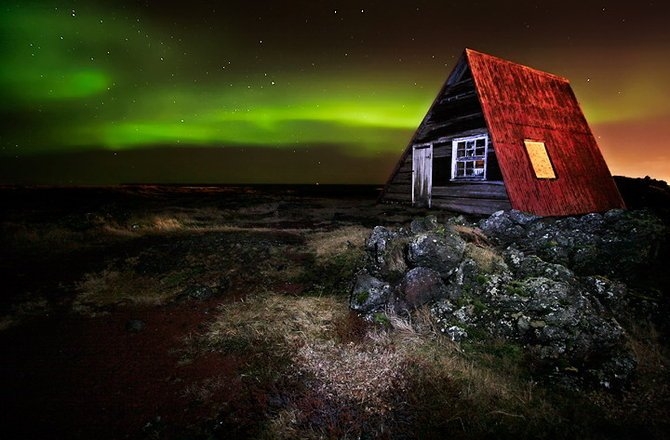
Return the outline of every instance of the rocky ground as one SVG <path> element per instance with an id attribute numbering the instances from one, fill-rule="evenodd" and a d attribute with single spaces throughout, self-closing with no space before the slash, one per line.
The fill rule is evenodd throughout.
<path id="1" fill-rule="evenodd" d="M 620 323 L 653 322 L 663 327 L 666 314 L 667 276 L 651 277 L 655 273 L 662 274 L 666 252 L 667 231 L 662 221 L 650 212 L 617 210 L 561 219 L 544 219 L 513 210 L 498 212 L 474 224 L 456 216 L 443 225 L 433 216 L 413 220 L 407 228 L 391 229 L 377 225 L 366 242 L 368 264 L 358 274 L 351 298 L 351 307 L 372 320 L 377 313 L 411 314 L 417 308 L 428 305 L 441 331 L 457 342 L 473 339 L 496 337 L 518 343 L 539 377 L 582 390 L 586 384 L 620 389 L 632 381 L 637 362 L 627 343 L 626 332 Z"/>
<path id="2" fill-rule="evenodd" d="M 0 367 L 3 438 L 445 438 L 624 438 L 641 433 L 650 438 L 665 438 L 670 412 L 666 312 L 668 303 L 667 186 L 651 180 L 619 180 L 635 210 L 567 219 L 539 219 L 512 211 L 485 218 L 375 204 L 376 187 L 233 187 L 2 188 L 0 276 L 4 284 L 0 307 L 0 344 L 5 360 Z"/>

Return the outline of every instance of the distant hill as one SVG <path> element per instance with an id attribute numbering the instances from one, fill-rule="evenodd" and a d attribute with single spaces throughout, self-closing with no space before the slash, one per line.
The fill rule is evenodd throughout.
<path id="1" fill-rule="evenodd" d="M 633 178 L 622 176 L 614 176 L 615 181 L 623 198 L 626 205 L 629 209 L 640 209 L 647 208 L 659 215 L 667 224 L 670 219 L 670 187 L 667 182 L 660 180 L 653 179 L 649 177 L 641 178 Z"/>

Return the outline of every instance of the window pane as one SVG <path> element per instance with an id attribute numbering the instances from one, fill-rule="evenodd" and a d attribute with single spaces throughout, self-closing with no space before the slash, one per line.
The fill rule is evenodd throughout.
<path id="1" fill-rule="evenodd" d="M 464 175 L 465 165 L 465 163 L 463 162 L 457 162 L 457 166 L 456 168 L 458 177 Z"/>

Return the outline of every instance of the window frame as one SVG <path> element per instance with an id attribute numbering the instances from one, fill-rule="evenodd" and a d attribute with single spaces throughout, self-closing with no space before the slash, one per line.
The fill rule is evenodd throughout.
<path id="1" fill-rule="evenodd" d="M 487 160 L 490 142 L 488 134 L 484 133 L 456 138 L 452 140 L 451 182 L 465 181 L 485 181 L 487 177 Z M 483 167 L 471 168 L 472 169 L 481 169 L 481 172 L 476 175 L 467 175 L 468 167 L 468 162 L 473 164 L 479 161 L 483 161 Z M 483 147 L 477 146 L 477 140 L 484 139 L 483 154 L 476 154 L 478 149 Z M 463 155 L 459 156 L 459 143 L 465 143 L 463 151 Z M 466 156 L 468 149 L 474 150 L 472 155 Z M 474 142 L 473 147 L 468 147 L 467 142 Z M 459 163 L 464 164 L 461 171 L 459 169 Z"/>

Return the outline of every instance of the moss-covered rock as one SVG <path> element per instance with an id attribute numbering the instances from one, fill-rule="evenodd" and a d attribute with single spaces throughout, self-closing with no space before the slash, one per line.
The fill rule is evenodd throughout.
<path id="1" fill-rule="evenodd" d="M 516 211 L 501 211 L 474 225 L 439 224 L 435 217 L 416 219 L 407 228 L 391 229 L 376 227 L 366 243 L 368 275 L 359 275 L 352 297 L 352 308 L 367 314 L 384 309 L 407 313 L 427 303 L 439 330 L 456 342 L 490 338 L 506 340 L 524 349 L 526 357 L 535 372 L 570 384 L 592 382 L 606 387 L 619 386 L 631 378 L 636 362 L 626 343 L 626 334 L 619 321 L 631 322 L 632 305 L 637 304 L 636 310 L 653 313 L 653 300 L 642 300 L 620 280 L 633 280 L 642 266 L 654 257 L 656 248 L 664 233 L 663 225 L 648 213 L 617 210 L 606 213 L 556 219 L 546 219 Z"/>

